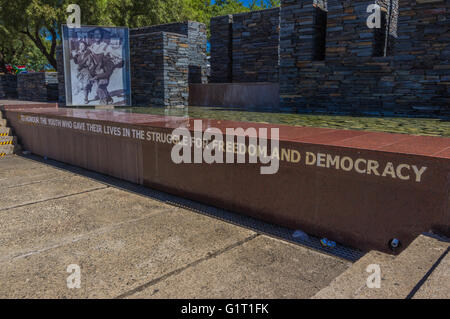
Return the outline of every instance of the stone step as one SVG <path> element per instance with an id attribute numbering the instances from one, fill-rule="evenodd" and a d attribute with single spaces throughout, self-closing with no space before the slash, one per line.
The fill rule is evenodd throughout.
<path id="1" fill-rule="evenodd" d="M 360 294 L 362 290 L 367 289 L 366 282 L 370 273 L 366 272 L 367 267 L 373 264 L 384 265 L 395 259 L 395 257 L 378 251 L 371 251 L 365 255 L 344 272 L 333 280 L 328 286 L 319 291 L 312 299 L 349 299 L 356 298 Z"/>
<path id="2" fill-rule="evenodd" d="M 11 135 L 11 129 L 8 127 L 1 127 L 0 125 L 0 137 L 7 135 Z"/>
<path id="3" fill-rule="evenodd" d="M 8 135 L 10 136 L 0 136 L 0 145 L 5 145 L 6 143 L 13 144 L 17 144 L 17 138 L 14 136 Z"/>
<path id="4" fill-rule="evenodd" d="M 18 137 L 9 135 L 7 136 L 0 136 L 0 145 L 5 145 L 9 144 L 13 145 L 17 145 L 17 138 Z"/>
<path id="5" fill-rule="evenodd" d="M 450 245 L 448 241 L 440 240 L 425 234 L 417 237 L 415 241 L 397 257 L 374 251 L 370 252 L 355 263 L 348 269 L 315 295 L 313 299 L 324 299 L 331 298 L 335 299 L 352 298 L 377 299 L 385 298 L 394 299 L 403 299 L 409 296 L 409 295 L 428 272 L 445 252 Z M 380 288 L 369 288 L 366 283 L 367 279 L 373 272 L 367 272 L 366 270 L 369 265 L 379 265 L 381 272 L 381 284 Z"/>
<path id="6" fill-rule="evenodd" d="M 0 145 L 0 155 L 9 155 L 14 154 L 14 153 L 16 150 L 17 149 L 15 145 Z"/>
<path id="7" fill-rule="evenodd" d="M 450 251 L 447 249 L 447 254 L 443 256 L 435 269 L 431 273 L 429 277 L 416 293 L 411 297 L 414 299 L 449 299 L 450 293 Z"/>

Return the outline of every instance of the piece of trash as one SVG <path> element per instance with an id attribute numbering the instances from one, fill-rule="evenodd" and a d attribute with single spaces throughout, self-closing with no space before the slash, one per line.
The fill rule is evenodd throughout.
<path id="1" fill-rule="evenodd" d="M 44 160 L 47 160 L 48 159 L 47 156 L 44 156 Z"/>
<path id="2" fill-rule="evenodd" d="M 22 154 L 25 155 L 29 155 L 32 153 L 29 151 L 22 151 Z"/>
<path id="3" fill-rule="evenodd" d="M 334 248 L 336 247 L 336 243 L 335 242 L 330 240 L 326 238 L 324 238 L 320 240 L 321 245 L 328 248 Z"/>
<path id="4" fill-rule="evenodd" d="M 399 239 L 394 238 L 390 240 L 389 243 L 390 248 L 395 251 L 396 249 L 400 247 L 401 243 Z"/>
<path id="5" fill-rule="evenodd" d="M 292 237 L 297 239 L 300 238 L 298 239 L 308 240 L 309 238 L 309 236 L 304 232 L 300 230 L 296 230 L 293 234 Z"/>

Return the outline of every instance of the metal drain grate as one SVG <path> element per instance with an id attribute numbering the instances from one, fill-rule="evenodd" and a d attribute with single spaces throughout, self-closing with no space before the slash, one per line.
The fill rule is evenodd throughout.
<path id="1" fill-rule="evenodd" d="M 360 250 L 337 244 L 335 248 L 327 248 L 322 246 L 319 238 L 308 235 L 307 239 L 293 237 L 294 230 L 272 224 L 250 217 L 233 212 L 221 209 L 184 198 L 128 182 L 112 177 L 52 160 L 46 160 L 37 156 L 31 155 L 23 157 L 62 169 L 67 170 L 80 175 L 91 178 L 111 186 L 119 188 L 145 196 L 172 205 L 222 220 L 226 222 L 250 229 L 256 232 L 281 239 L 296 244 L 330 255 L 354 262 L 361 258 L 366 253 Z"/>
<path id="2" fill-rule="evenodd" d="M 334 256 L 353 262 L 354 262 L 361 258 L 365 253 L 365 252 L 337 244 L 335 248 L 326 248 L 321 245 L 319 238 L 308 235 L 307 239 L 293 237 L 294 230 L 279 226 L 243 215 L 210 206 L 204 205 L 200 203 L 181 198 L 172 199 L 165 201 L 169 204 L 210 216 L 233 224 L 253 230 L 256 232 L 288 241 L 292 243 L 300 245 Z"/>

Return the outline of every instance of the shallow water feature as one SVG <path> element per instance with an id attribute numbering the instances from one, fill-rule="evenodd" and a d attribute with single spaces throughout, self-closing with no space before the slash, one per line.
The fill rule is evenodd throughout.
<path id="1" fill-rule="evenodd" d="M 211 119 L 280 124 L 298 126 L 306 126 L 327 128 L 361 130 L 408 134 L 419 135 L 450 137 L 450 121 L 441 119 L 417 118 L 409 118 L 369 117 L 344 116 L 336 115 L 321 115 L 301 114 L 279 113 L 252 111 L 238 109 L 215 107 L 193 107 L 191 106 L 186 109 L 178 109 L 174 108 L 170 109 L 155 107 L 135 107 L 119 109 L 128 112 L 160 115 L 187 116 L 194 118 L 204 118 Z"/>

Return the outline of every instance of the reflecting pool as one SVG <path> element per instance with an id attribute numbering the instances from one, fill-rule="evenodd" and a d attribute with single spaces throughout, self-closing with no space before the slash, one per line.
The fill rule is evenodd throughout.
<path id="1" fill-rule="evenodd" d="M 306 126 L 326 128 L 362 130 L 421 135 L 450 137 L 450 120 L 419 118 L 400 118 L 378 117 L 363 117 L 332 115 L 322 115 L 277 113 L 265 112 L 219 107 L 193 107 L 191 106 L 185 109 L 149 107 L 135 107 L 119 109 L 128 112 L 161 115 L 182 116 L 186 116 L 194 118 L 201 118 L 253 122 L 290 125 L 297 126 Z"/>
<path id="2" fill-rule="evenodd" d="M 303 114 L 283 113 L 277 113 L 265 111 L 251 111 L 238 108 L 210 107 L 200 107 L 191 106 L 184 108 L 141 107 L 117 107 L 113 110 L 134 113 L 175 116 L 197 118 L 265 123 L 298 126 L 305 126 L 338 129 L 347 129 L 373 131 L 393 133 L 432 136 L 450 137 L 450 120 L 428 118 L 370 117 L 332 115 Z M 79 107 L 91 109 L 93 107 Z"/>

